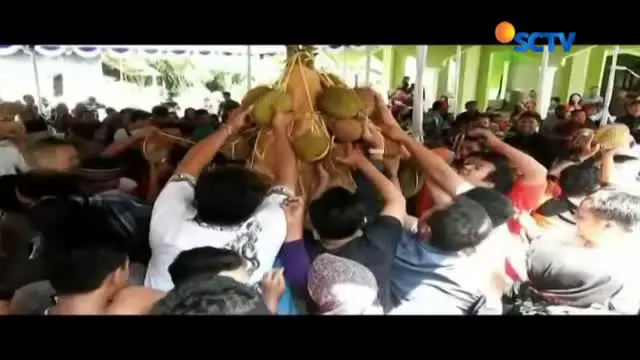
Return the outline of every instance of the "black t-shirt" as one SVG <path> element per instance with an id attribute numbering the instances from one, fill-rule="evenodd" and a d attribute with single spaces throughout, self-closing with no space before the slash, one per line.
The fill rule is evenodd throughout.
<path id="1" fill-rule="evenodd" d="M 390 287 L 391 268 L 394 260 L 398 244 L 402 236 L 403 230 L 402 224 L 398 219 L 388 216 L 380 216 L 364 227 L 362 236 L 352 240 L 341 247 L 336 249 L 328 249 L 324 248 L 318 243 L 314 244 L 309 252 L 312 262 L 316 255 L 327 253 L 355 261 L 367 267 L 374 275 L 378 284 L 379 291 L 378 298 L 385 312 L 389 311 L 392 307 Z"/>

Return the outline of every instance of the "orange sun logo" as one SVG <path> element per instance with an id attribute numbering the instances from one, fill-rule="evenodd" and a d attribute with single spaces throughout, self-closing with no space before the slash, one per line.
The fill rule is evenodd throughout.
<path id="1" fill-rule="evenodd" d="M 503 44 L 506 44 L 512 41 L 515 36 L 516 31 L 514 26 L 510 22 L 504 21 L 498 24 L 495 29 L 495 34 L 497 41 Z"/>

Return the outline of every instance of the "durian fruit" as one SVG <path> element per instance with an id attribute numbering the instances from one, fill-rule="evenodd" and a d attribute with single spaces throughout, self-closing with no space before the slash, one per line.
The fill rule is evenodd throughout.
<path id="1" fill-rule="evenodd" d="M 309 130 L 295 136 L 292 142 L 292 147 L 298 158 L 304 162 L 314 162 L 322 159 L 330 152 L 332 143 L 331 138 L 321 117 L 317 114 L 306 114 L 301 121 L 310 122 L 311 126 Z"/>
<path id="2" fill-rule="evenodd" d="M 362 111 L 364 106 L 361 100 L 352 89 L 337 86 L 333 86 L 326 89 L 318 98 L 318 108 L 334 119 L 350 119 L 356 117 L 357 114 Z"/>
<path id="3" fill-rule="evenodd" d="M 410 160 L 401 160 L 400 165 L 398 172 L 398 180 L 400 184 L 403 194 L 406 198 L 410 198 L 418 194 L 424 185 L 424 177 L 418 166 L 414 162 Z"/>
<path id="4" fill-rule="evenodd" d="M 335 138 L 337 142 L 342 143 L 348 143 L 357 141 L 362 138 L 365 122 L 359 119 L 348 119 L 336 120 L 330 119 L 332 120 L 327 121 L 327 125 L 331 131 Z"/>
<path id="5" fill-rule="evenodd" d="M 280 111 L 283 112 L 290 112 L 292 109 L 292 103 L 289 95 L 278 90 L 271 90 L 264 94 L 256 101 L 252 110 L 252 117 L 258 127 L 261 128 L 269 127 L 276 112 Z"/>
<path id="6" fill-rule="evenodd" d="M 343 87 L 348 87 L 341 78 L 336 75 L 332 73 L 327 72 L 323 72 L 322 75 L 329 83 L 325 85 L 327 86 L 326 87 L 336 86 Z"/>
<path id="7" fill-rule="evenodd" d="M 269 92 L 273 90 L 270 87 L 265 85 L 261 85 L 253 88 L 248 91 L 245 95 L 241 101 L 241 107 L 246 108 L 251 105 L 255 103 L 260 97 Z"/>
<path id="8" fill-rule="evenodd" d="M 368 87 L 359 87 L 354 89 L 355 93 L 357 94 L 363 104 L 363 113 L 368 117 L 372 117 L 375 111 L 377 106 L 376 101 L 376 94 L 374 90 Z"/>
<path id="9" fill-rule="evenodd" d="M 611 124 L 600 128 L 595 132 L 594 140 L 605 149 L 611 149 L 629 145 L 632 139 L 631 137 L 629 128 L 623 124 Z"/>

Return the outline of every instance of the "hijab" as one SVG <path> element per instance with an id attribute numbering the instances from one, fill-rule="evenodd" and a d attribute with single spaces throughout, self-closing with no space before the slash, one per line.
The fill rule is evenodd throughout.
<path id="1" fill-rule="evenodd" d="M 579 247 L 535 246 L 530 249 L 527 260 L 528 277 L 531 285 L 540 296 L 554 304 L 581 307 L 589 307 L 595 304 L 609 304 L 613 297 L 621 291 L 623 286 L 622 282 L 612 276 L 610 272 L 601 266 L 597 256 L 599 252 Z"/>
<path id="2" fill-rule="evenodd" d="M 364 266 L 351 260 L 326 253 L 317 257 L 313 263 L 309 273 L 308 290 L 312 299 L 324 315 L 346 315 L 377 314 L 382 315 L 382 309 L 377 302 L 378 287 L 375 277 L 371 271 Z"/>

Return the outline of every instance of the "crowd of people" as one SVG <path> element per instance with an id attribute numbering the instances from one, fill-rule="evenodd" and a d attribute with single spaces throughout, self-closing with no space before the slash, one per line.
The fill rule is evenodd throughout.
<path id="1" fill-rule="evenodd" d="M 250 111 L 229 98 L 218 116 L 205 110 L 186 109 L 182 119 L 163 103 L 149 112 L 139 109 L 109 109 L 107 119 L 98 122 L 93 107 L 81 103 L 71 112 L 62 104 L 44 117 L 28 96 L 19 117 L 27 136 L 19 139 L 5 134 L 0 144 L 0 314 L 54 315 L 154 315 L 279 314 L 365 315 L 638 314 L 640 310 L 640 282 L 636 276 L 640 229 L 640 151 L 636 144 L 640 122 L 640 100 L 628 95 L 615 125 L 594 119 L 603 106 L 572 95 L 565 106 L 559 100 L 545 120 L 525 101 L 509 119 L 496 112 L 479 112 L 476 101 L 466 103 L 466 111 L 453 117 L 445 96 L 434 103 L 425 117 L 423 142 L 403 129 L 403 101 L 397 93 L 388 102 L 379 95 L 376 102 L 381 125 L 366 124 L 361 141 L 347 145 L 347 152 L 336 161 L 351 168 L 357 191 L 329 186 L 330 174 L 316 163 L 317 186 L 306 198 L 296 193 L 299 165 L 288 137 L 292 114 L 276 113 L 272 124 L 275 140 L 270 150 L 278 154 L 271 182 L 219 152 L 227 141 L 252 124 Z M 404 198 L 400 163 L 410 161 L 418 169 L 424 184 L 417 196 Z M 384 156 L 390 140 L 402 146 L 402 156 Z"/>

